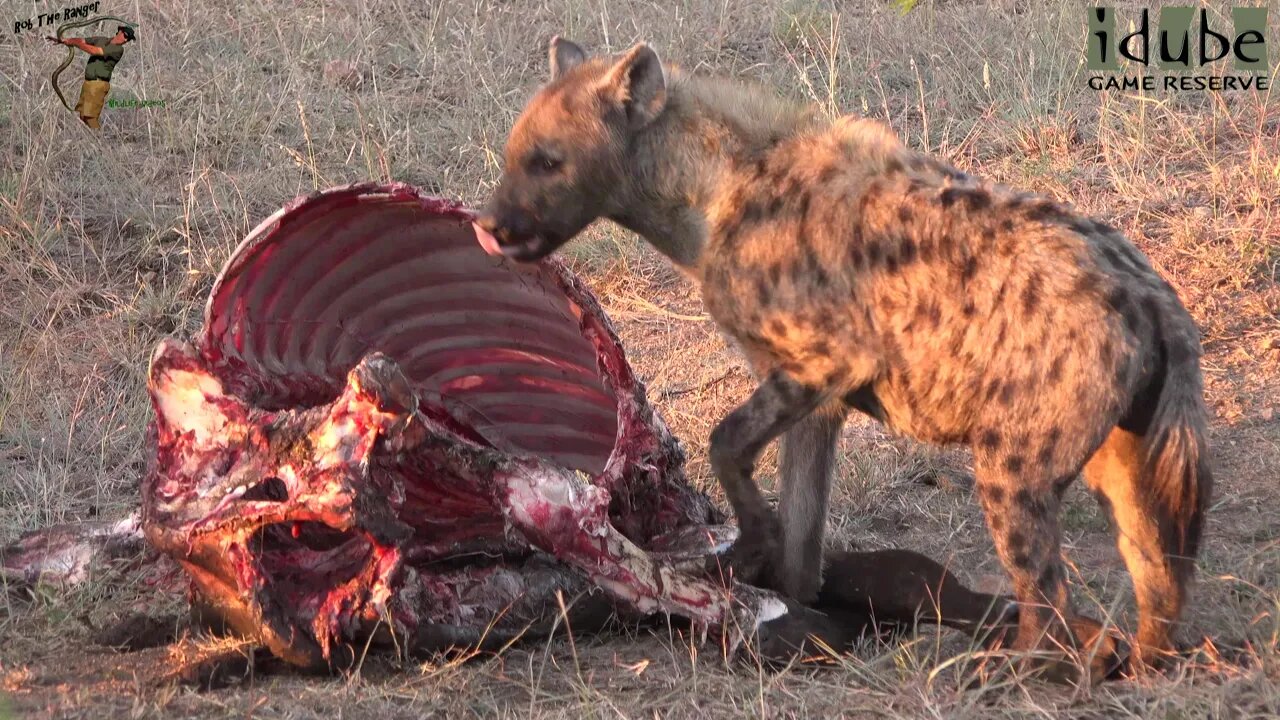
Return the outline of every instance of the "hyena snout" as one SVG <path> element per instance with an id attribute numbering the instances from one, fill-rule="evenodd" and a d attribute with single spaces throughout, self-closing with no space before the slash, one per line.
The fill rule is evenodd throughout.
<path id="1" fill-rule="evenodd" d="M 490 203 L 481 212 L 475 223 L 476 238 L 490 255 L 505 255 L 513 260 L 530 261 L 539 260 L 555 249 L 538 231 L 538 225 L 529 213 L 515 206 Z"/>
<path id="2" fill-rule="evenodd" d="M 489 234 L 503 251 L 527 242 L 535 235 L 536 227 L 532 215 L 521 208 L 508 204 L 497 202 L 491 202 L 482 209 L 476 223 L 478 227 Z"/>

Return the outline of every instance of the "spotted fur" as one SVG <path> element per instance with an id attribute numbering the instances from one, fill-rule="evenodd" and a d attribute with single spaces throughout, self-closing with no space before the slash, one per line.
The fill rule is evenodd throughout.
<path id="1" fill-rule="evenodd" d="M 503 177 L 480 222 L 510 256 L 530 261 L 553 251 L 598 217 L 607 217 L 645 237 L 699 283 L 707 310 L 739 346 L 761 381 L 755 393 L 716 427 L 711 436 L 710 461 L 739 519 L 742 535 L 734 550 L 735 567 L 806 601 L 815 596 L 836 437 L 850 408 L 867 413 L 900 433 L 932 443 L 966 443 L 974 452 L 978 497 L 1022 608 L 1017 645 L 1042 646 L 1058 618 L 1069 614 L 1058 517 L 1061 493 L 1080 473 L 1113 513 L 1121 551 L 1133 577 L 1141 615 L 1137 647 L 1145 660 L 1171 648 L 1171 625 L 1179 619 L 1211 490 L 1197 329 L 1172 288 L 1120 232 L 1051 199 L 990 183 L 906 147 L 883 123 L 849 117 L 828 124 L 755 88 L 663 67 L 653 50 L 641 43 L 619 58 L 589 58 L 575 45 L 556 39 L 551 48 L 553 75 L 518 118 L 507 144 Z M 764 445 L 782 436 L 781 520 L 769 509 L 750 475 Z"/>

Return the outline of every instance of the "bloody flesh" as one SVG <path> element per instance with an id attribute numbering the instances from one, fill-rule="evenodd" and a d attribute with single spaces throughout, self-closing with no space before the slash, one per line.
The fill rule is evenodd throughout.
<path id="1" fill-rule="evenodd" d="M 203 331 L 193 343 L 163 341 L 152 358 L 148 380 L 155 410 L 155 461 L 143 484 L 144 531 L 150 544 L 178 560 L 190 575 L 200 602 L 241 632 L 258 636 L 278 655 L 298 664 L 322 664 L 382 626 L 413 647 L 503 637 L 552 622 L 555 593 L 603 595 L 594 604 L 642 615 L 666 611 L 708 627 L 753 622 L 768 594 L 748 587 L 737 593 L 688 570 L 726 542 L 712 527 L 722 520 L 705 497 L 683 482 L 681 448 L 648 402 L 607 319 L 584 286 L 555 260 L 524 267 L 485 255 L 475 239 L 468 210 L 402 186 L 363 185 L 328 191 L 292 203 L 255 229 L 229 259 L 208 301 Z M 685 565 L 645 552 L 687 529 L 681 551 L 695 559 Z"/>
<path id="2" fill-rule="evenodd" d="M 589 290 L 556 259 L 523 266 L 485 254 L 474 233 L 468 209 L 399 184 L 346 186 L 295 200 L 259 225 L 232 254 L 211 291 L 201 332 L 190 342 L 166 338 L 154 351 L 149 367 L 152 461 L 142 482 L 142 516 L 111 524 L 53 528 L 29 535 L 0 554 L 4 578 L 84 580 L 90 559 L 118 554 L 144 536 L 150 547 L 185 570 L 199 615 L 258 640 L 287 662 L 310 667 L 347 663 L 368 642 L 414 652 L 463 645 L 494 647 L 519 636 L 544 635 L 565 617 L 578 632 L 598 628 L 610 617 L 664 614 L 686 619 L 732 648 L 753 635 L 763 656 L 787 656 L 816 634 L 830 647 L 845 647 L 877 618 L 912 623 L 920 613 L 966 629 L 976 628 L 991 609 L 1007 621 L 1015 607 L 999 598 L 970 592 L 934 561 L 906 551 L 833 554 L 818 610 L 722 577 L 717 560 L 737 535 L 706 497 L 685 482 L 681 447 L 647 399 L 608 320 Z"/>

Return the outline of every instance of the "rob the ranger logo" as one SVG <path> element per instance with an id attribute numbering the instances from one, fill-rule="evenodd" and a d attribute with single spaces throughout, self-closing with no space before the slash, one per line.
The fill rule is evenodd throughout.
<path id="1" fill-rule="evenodd" d="M 1140 90 L 1267 90 L 1269 85 L 1266 28 L 1268 7 L 1234 7 L 1230 12 L 1232 26 L 1229 32 L 1225 20 L 1217 20 L 1218 27 L 1212 26 L 1207 10 L 1201 7 L 1194 31 L 1195 7 L 1161 7 L 1154 37 L 1150 27 L 1148 9 L 1141 9 L 1135 31 L 1122 36 L 1117 33 L 1117 14 L 1113 7 L 1088 8 L 1087 68 L 1092 72 L 1087 82 L 1092 89 Z M 1122 57 L 1131 68 L 1134 63 L 1149 68 L 1153 65 L 1165 75 L 1157 77 L 1141 71 L 1137 74 L 1102 74 L 1097 71 L 1120 71 Z M 1230 73 L 1196 74 L 1195 69 L 1211 71 L 1217 67 L 1229 69 Z M 1214 66 L 1218 62 L 1230 60 L 1230 65 Z"/>

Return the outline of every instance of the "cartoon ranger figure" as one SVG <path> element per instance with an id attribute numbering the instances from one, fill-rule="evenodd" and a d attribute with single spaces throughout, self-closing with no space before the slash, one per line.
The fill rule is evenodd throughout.
<path id="1" fill-rule="evenodd" d="M 108 95 L 113 70 L 123 55 L 125 45 L 136 38 L 134 29 L 127 25 L 120 25 L 115 36 L 96 36 L 81 38 L 67 38 L 47 37 L 51 42 L 80 49 L 90 55 L 86 64 L 84 80 L 75 109 L 81 120 L 89 127 L 97 130 L 100 126 L 99 117 Z"/>

